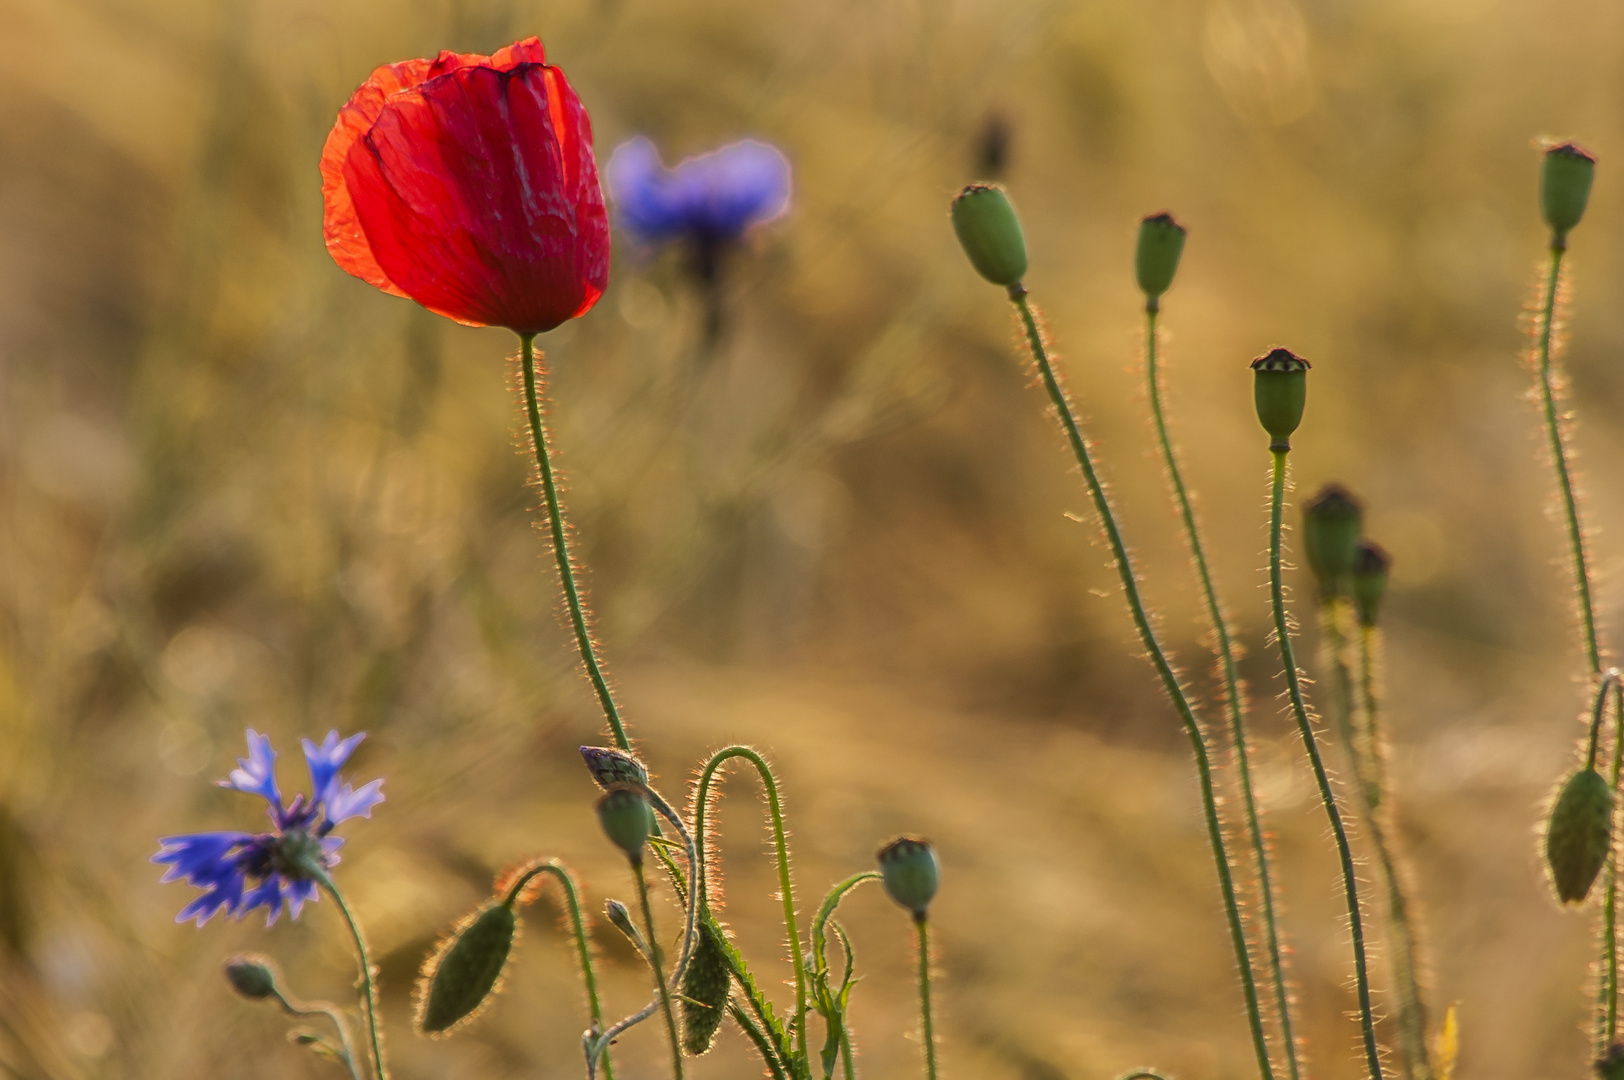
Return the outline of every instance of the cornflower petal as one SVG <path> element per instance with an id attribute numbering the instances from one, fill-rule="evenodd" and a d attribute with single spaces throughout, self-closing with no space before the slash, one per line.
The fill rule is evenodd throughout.
<path id="1" fill-rule="evenodd" d="M 231 772 L 226 780 L 220 781 L 218 785 L 261 796 L 275 808 L 280 808 L 282 804 L 274 773 L 275 751 L 271 748 L 268 737 L 261 735 L 252 729 L 247 730 L 249 756 L 238 760 L 239 767 Z"/>
<path id="2" fill-rule="evenodd" d="M 308 739 L 301 740 L 312 781 L 312 800 L 325 803 L 334 791 L 337 772 L 365 737 L 365 733 L 358 733 L 347 739 L 340 740 L 337 730 L 330 730 L 319 747 Z"/>
<path id="3" fill-rule="evenodd" d="M 757 140 L 743 140 L 685 160 L 672 170 L 665 169 L 651 141 L 640 135 L 617 148 L 604 170 L 621 223 L 643 242 L 655 243 L 687 235 L 703 243 L 736 242 L 749 227 L 778 217 L 788 209 L 791 187 L 789 160 L 775 147 Z"/>
<path id="4" fill-rule="evenodd" d="M 327 820 L 332 826 L 354 817 L 370 818 L 372 808 L 386 798 L 380 791 L 382 780 L 377 779 L 356 790 L 347 783 L 336 785 L 324 804 Z"/>

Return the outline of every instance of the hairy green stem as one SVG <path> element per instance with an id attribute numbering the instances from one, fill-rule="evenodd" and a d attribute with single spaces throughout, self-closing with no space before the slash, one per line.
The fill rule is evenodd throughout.
<path id="1" fill-rule="evenodd" d="M 356 1057 L 355 1049 L 348 1023 L 339 1009 L 327 1002 L 303 1002 L 286 994 L 279 986 L 273 985 L 270 993 L 288 1015 L 303 1017 L 322 1016 L 328 1019 L 337 1030 L 341 1045 L 336 1051 L 353 1080 L 363 1080 Z M 323 1038 L 320 1043 L 330 1050 L 334 1048 Z"/>
<path id="2" fill-rule="evenodd" d="M 937 1080 L 937 1065 L 930 993 L 930 968 L 928 920 L 924 915 L 915 915 L 918 949 L 918 976 L 922 1031 L 925 1052 L 927 1080 Z"/>
<path id="3" fill-rule="evenodd" d="M 377 1080 L 388 1080 L 388 1072 L 382 1049 L 373 969 L 362 932 L 343 896 L 325 869 L 318 866 L 311 866 L 306 868 L 317 883 L 335 902 L 351 934 L 358 956 L 363 994 L 362 999 L 368 1027 L 374 1069 Z"/>
<path id="4" fill-rule="evenodd" d="M 527 415 L 532 442 L 547 509 L 552 545 L 571 624 L 581 658 L 617 746 L 629 752 L 631 747 L 592 635 L 583 591 L 577 582 L 568 544 L 568 535 L 556 476 L 551 462 L 538 385 L 533 334 L 521 334 L 521 356 Z"/>
<path id="5" fill-rule="evenodd" d="M 774 1048 L 763 1031 L 752 1016 L 736 1004 L 730 1001 L 727 1006 L 730 1016 L 753 1044 L 775 1080 L 787 1080 L 785 1070 Z"/>
<path id="6" fill-rule="evenodd" d="M 1355 865 L 1342 816 L 1322 758 L 1304 698 L 1285 607 L 1282 562 L 1283 509 L 1288 450 L 1272 449 L 1272 471 L 1269 549 L 1270 590 L 1276 636 L 1292 710 L 1330 824 L 1340 860 L 1352 944 L 1361 1031 L 1370 1080 L 1381 1080 L 1380 1051 L 1376 1040 L 1366 952 Z"/>
<path id="7" fill-rule="evenodd" d="M 1617 921 L 1616 917 L 1617 883 L 1616 844 L 1609 852 L 1605 868 L 1606 882 L 1603 910 L 1602 955 L 1598 964 L 1598 981 L 1595 1022 L 1595 1041 L 1597 1056 L 1604 1056 L 1615 1038 L 1617 1030 L 1618 993 Z M 1595 693 L 1587 746 L 1586 767 L 1594 769 L 1599 748 L 1599 741 L 1609 689 L 1620 689 L 1615 698 L 1615 742 L 1610 774 L 1610 790 L 1617 792 L 1621 769 L 1624 765 L 1624 689 L 1617 669 L 1609 669 L 1602 679 Z"/>
<path id="8" fill-rule="evenodd" d="M 1280 1026 L 1284 1057 L 1290 1080 L 1299 1080 L 1301 1070 L 1291 1014 L 1289 985 L 1277 923 L 1274 892 L 1267 844 L 1251 779 L 1244 706 L 1233 643 L 1206 557 L 1198 523 L 1166 425 L 1157 362 L 1157 303 L 1151 300 L 1146 309 L 1146 353 L 1147 387 L 1156 436 L 1202 591 L 1203 599 L 1221 670 L 1243 814 L 1257 883 L 1265 947 Z"/>
<path id="9" fill-rule="evenodd" d="M 681 1043 L 670 999 L 670 992 L 664 976 L 662 954 L 654 922 L 645 873 L 641 859 L 632 862 L 649 951 L 649 963 L 653 971 L 671 1048 L 674 1080 L 682 1080 L 683 1072 Z"/>
<path id="10" fill-rule="evenodd" d="M 1073 409 L 1051 363 L 1024 287 L 1018 284 L 1007 290 L 1022 323 L 1031 353 L 1057 417 L 1087 483 L 1089 493 L 1109 546 L 1137 634 L 1188 735 L 1196 762 L 1206 828 L 1217 872 L 1260 1074 L 1263 1080 L 1275 1080 L 1258 1000 L 1256 984 L 1213 783 L 1211 759 L 1204 732 L 1178 678 L 1156 636 L 1151 619 L 1141 597 L 1136 573 Z"/>
<path id="11" fill-rule="evenodd" d="M 706 822 L 709 806 L 711 785 L 720 766 L 732 758 L 745 758 L 755 766 L 767 795 L 779 878 L 785 925 L 790 947 L 796 986 L 796 1008 L 793 1026 L 796 1044 L 797 1069 L 807 1061 L 805 1021 L 808 1007 L 806 968 L 796 915 L 791 870 L 782 810 L 776 780 L 766 761 L 755 751 L 745 746 L 731 746 L 715 753 L 704 766 L 696 788 L 694 808 L 694 837 L 699 850 L 694 891 L 707 919 L 709 902 L 707 878 L 709 837 Z"/>
<path id="12" fill-rule="evenodd" d="M 509 907 L 513 906 L 525 886 L 537 875 L 550 874 L 556 878 L 564 892 L 589 1006 L 593 1034 L 600 1032 L 603 1026 L 601 1005 L 589 942 L 579 901 L 578 889 L 572 874 L 559 861 L 552 860 L 526 869 L 515 881 L 504 900 Z M 609 1052 L 606 1048 L 601 1057 L 604 1080 L 615 1080 Z"/>
<path id="13" fill-rule="evenodd" d="M 1420 983 L 1417 939 L 1400 860 L 1383 765 L 1385 742 L 1381 731 L 1374 665 L 1374 627 L 1363 626 L 1360 638 L 1358 694 L 1347 658 L 1349 639 L 1343 630 L 1348 604 L 1332 596 L 1322 601 L 1320 611 L 1325 648 L 1333 674 L 1332 687 L 1338 727 L 1357 782 L 1355 786 L 1381 878 L 1394 994 L 1397 999 L 1397 1024 L 1404 1080 L 1427 1080 L 1432 1074 L 1426 1041 L 1426 1011 Z"/>

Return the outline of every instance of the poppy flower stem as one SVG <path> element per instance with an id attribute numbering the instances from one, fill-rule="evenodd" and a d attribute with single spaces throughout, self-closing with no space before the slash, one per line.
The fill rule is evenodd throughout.
<path id="1" fill-rule="evenodd" d="M 317 866 L 310 866 L 309 870 L 314 880 L 335 902 L 350 932 L 357 951 L 361 975 L 362 1000 L 367 1020 L 374 1070 L 378 1080 L 388 1080 L 388 1073 L 382 1049 L 373 969 L 363 935 L 340 891 L 325 870 Z"/>
<path id="2" fill-rule="evenodd" d="M 1081 471 L 1110 550 L 1138 637 L 1184 727 L 1195 758 L 1206 827 L 1218 877 L 1261 1080 L 1275 1080 L 1258 999 L 1256 981 L 1214 787 L 1211 758 L 1205 734 L 1174 669 L 1160 643 L 1140 592 L 1138 578 L 1104 487 L 1094 467 L 1088 445 L 1065 390 L 1049 358 L 1044 340 L 1023 284 L 1008 286 L 1008 293 L 1021 322 L 1034 363 Z"/>
<path id="3" fill-rule="evenodd" d="M 1318 746 L 1302 689 L 1300 672 L 1296 664 L 1285 605 L 1282 563 L 1283 512 L 1288 450 L 1273 448 L 1270 511 L 1269 566 L 1270 596 L 1276 636 L 1291 707 L 1336 844 L 1340 861 L 1355 968 L 1355 978 L 1363 1047 L 1366 1057 L 1369 1080 L 1382 1080 L 1379 1046 L 1376 1039 L 1361 908 L 1357 890 L 1356 869 L 1344 822 Z"/>
<path id="4" fill-rule="evenodd" d="M 670 992 L 663 970 L 663 961 L 650 903 L 647 884 L 642 862 L 638 860 L 632 863 L 649 947 L 649 962 L 654 974 L 661 1007 L 671 1046 L 674 1080 L 682 1080 L 683 1075 L 681 1043 L 670 999 Z"/>
<path id="5" fill-rule="evenodd" d="M 1245 701 L 1242 694 L 1232 639 L 1210 570 L 1192 502 L 1184 482 L 1165 419 L 1158 366 L 1158 305 L 1153 301 L 1146 307 L 1146 369 L 1148 396 L 1159 448 L 1200 584 L 1222 676 L 1238 785 L 1255 874 L 1265 951 L 1274 994 L 1284 1061 L 1290 1080 L 1299 1080 L 1301 1071 L 1290 1006 L 1290 992 L 1275 911 L 1275 896 L 1267 845 L 1253 789 L 1245 724 Z"/>
<path id="6" fill-rule="evenodd" d="M 629 752 L 631 747 L 592 635 L 582 590 L 578 584 L 568 546 L 568 533 L 554 469 L 551 464 L 537 378 L 533 334 L 520 334 L 521 354 L 526 405 L 531 437 L 547 508 L 550 535 L 571 624 L 581 657 L 618 748 Z"/>
<path id="7" fill-rule="evenodd" d="M 918 974 L 922 1040 L 924 1044 L 927 1080 L 937 1080 L 937 1065 L 930 992 L 930 958 L 928 918 L 922 913 L 915 917 L 915 921 L 918 952 Z"/>

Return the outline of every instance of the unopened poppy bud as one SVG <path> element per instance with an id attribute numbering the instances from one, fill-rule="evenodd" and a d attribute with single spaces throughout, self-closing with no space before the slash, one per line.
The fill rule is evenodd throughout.
<path id="1" fill-rule="evenodd" d="M 645 796 L 637 788 L 622 785 L 610 788 L 596 804 L 601 825 L 609 839 L 624 852 L 633 863 L 641 863 L 645 846 L 654 826 L 653 814 Z"/>
<path id="2" fill-rule="evenodd" d="M 1253 361 L 1255 406 L 1260 423 L 1271 437 L 1270 450 L 1290 450 L 1290 436 L 1300 424 L 1306 402 L 1306 374 L 1311 366 L 1309 362 L 1282 348 L 1277 348 Z"/>
<path id="3" fill-rule="evenodd" d="M 237 954 L 227 959 L 222 966 L 229 983 L 238 994 L 249 1000 L 261 1000 L 278 995 L 278 975 L 273 961 L 261 954 Z"/>
<path id="4" fill-rule="evenodd" d="M 877 857 L 884 887 L 890 897 L 913 914 L 916 920 L 923 920 L 939 885 L 939 865 L 932 846 L 928 840 L 911 837 L 901 837 L 882 848 Z"/>
<path id="5" fill-rule="evenodd" d="M 1384 594 L 1392 559 L 1383 548 L 1369 540 L 1361 540 L 1356 550 L 1353 569 L 1350 576 L 1351 588 L 1361 626 L 1370 627 L 1376 625 L 1377 616 Z"/>
<path id="6" fill-rule="evenodd" d="M 618 900 L 610 899 L 606 905 L 606 913 L 610 922 L 626 936 L 639 953 L 646 958 L 649 954 L 649 949 L 641 933 L 634 923 L 626 906 Z"/>
<path id="7" fill-rule="evenodd" d="M 1143 219 L 1139 230 L 1135 264 L 1138 285 L 1150 305 L 1154 306 L 1159 298 L 1172 284 L 1186 239 L 1186 229 L 1169 213 L 1160 213 Z"/>
<path id="8" fill-rule="evenodd" d="M 1545 852 L 1552 883 L 1561 903 L 1578 904 L 1586 898 L 1610 851 L 1613 807 L 1613 795 L 1607 782 L 1593 768 L 1585 768 L 1572 774 L 1561 787 L 1546 822 Z"/>
<path id="9" fill-rule="evenodd" d="M 1616 1042 L 1610 1045 L 1605 1055 L 1593 1063 L 1593 1069 L 1598 1080 L 1624 1080 L 1624 1045 Z"/>
<path id="10" fill-rule="evenodd" d="M 731 989 L 731 973 L 717 930 L 707 923 L 700 923 L 694 951 L 682 981 L 680 1002 L 683 1032 L 683 1048 L 689 1056 L 700 1056 L 710 1049 L 723 1019 Z"/>
<path id="11" fill-rule="evenodd" d="M 1594 175 L 1595 158 L 1576 143 L 1568 142 L 1546 149 L 1543 160 L 1540 184 L 1540 202 L 1544 219 L 1553 231 L 1555 246 L 1561 247 L 1566 233 L 1579 223 L 1585 211 Z"/>
<path id="12" fill-rule="evenodd" d="M 581 746 L 579 751 L 593 778 L 604 790 L 617 784 L 633 784 L 646 785 L 649 778 L 647 768 L 632 754 L 613 748 Z"/>
<path id="13" fill-rule="evenodd" d="M 953 225 L 960 243 L 976 271 L 990 282 L 1007 287 L 1019 284 L 1027 271 L 1027 258 L 1023 234 L 1019 221 L 1003 189 L 991 184 L 971 184 L 954 199 L 951 210 Z"/>
<path id="14" fill-rule="evenodd" d="M 1318 583 L 1322 598 L 1329 599 L 1347 592 L 1348 577 L 1353 570 L 1361 530 L 1362 509 L 1358 501 L 1339 485 L 1329 484 L 1303 506 L 1303 548 L 1306 560 Z"/>
<path id="15" fill-rule="evenodd" d="M 463 918 L 425 963 L 416 987 L 417 1007 L 414 1024 L 419 1033 L 432 1036 L 443 1035 L 475 1016 L 493 996 L 519 927 L 518 916 L 510 905 L 494 899 Z"/>

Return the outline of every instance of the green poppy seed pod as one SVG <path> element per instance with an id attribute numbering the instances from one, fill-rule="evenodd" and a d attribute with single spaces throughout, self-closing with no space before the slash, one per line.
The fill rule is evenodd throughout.
<path id="1" fill-rule="evenodd" d="M 990 282 L 1007 287 L 1018 285 L 1027 271 L 1027 258 L 1022 229 L 1014 210 L 1002 188 L 988 184 L 973 184 L 966 187 L 953 201 L 951 215 L 954 228 L 961 245 L 976 271 Z"/>
<path id="2" fill-rule="evenodd" d="M 1591 767 L 1574 772 L 1562 785 L 1546 821 L 1545 853 L 1552 883 L 1561 902 L 1576 905 L 1586 898 L 1610 851 L 1613 807 L 1613 795 L 1606 781 Z"/>
<path id="3" fill-rule="evenodd" d="M 231 956 L 223 963 L 223 969 L 229 983 L 240 996 L 250 1000 L 261 1000 L 278 995 L 278 975 L 274 962 L 264 955 L 244 953 Z"/>
<path id="4" fill-rule="evenodd" d="M 1137 281 L 1149 304 L 1154 306 L 1160 296 L 1168 290 L 1175 276 L 1186 238 L 1186 229 L 1176 221 L 1172 215 L 1165 212 L 1143 218 L 1139 231 L 1135 262 Z"/>
<path id="5" fill-rule="evenodd" d="M 1593 1062 L 1593 1069 L 1598 1080 L 1624 1080 L 1624 1045 L 1616 1042 L 1610 1045 L 1605 1056 Z"/>
<path id="6" fill-rule="evenodd" d="M 604 789 L 620 784 L 646 785 L 649 778 L 646 768 L 634 755 L 617 749 L 600 747 L 580 746 L 579 751 L 595 781 Z"/>
<path id="7" fill-rule="evenodd" d="M 654 825 L 653 813 L 642 791 L 629 785 L 618 785 L 611 788 L 598 800 L 597 809 L 601 825 L 609 839 L 624 852 L 634 864 L 642 863 L 643 851 Z"/>
<path id="8" fill-rule="evenodd" d="M 1562 246 L 1566 233 L 1579 223 L 1585 211 L 1594 175 L 1595 158 L 1576 143 L 1567 142 L 1546 149 L 1543 160 L 1540 183 L 1540 202 L 1544 219 L 1553 231 L 1555 246 Z"/>
<path id="9" fill-rule="evenodd" d="M 913 914 L 916 920 L 923 920 L 939 885 L 939 864 L 930 841 L 921 838 L 901 837 L 882 848 L 877 856 L 884 887 L 890 897 Z"/>
<path id="10" fill-rule="evenodd" d="M 1339 485 L 1329 484 L 1304 505 L 1302 541 L 1305 558 L 1318 583 L 1322 599 L 1345 594 L 1354 567 L 1362 520 L 1362 506 L 1352 495 Z"/>
<path id="11" fill-rule="evenodd" d="M 450 1034 L 455 1028 L 474 1018 L 493 996 L 520 926 L 514 908 L 494 899 L 463 918 L 423 965 L 416 988 L 415 1029 L 422 1035 L 441 1036 Z"/>
<path id="12" fill-rule="evenodd" d="M 1284 348 L 1276 348 L 1253 361 L 1251 367 L 1254 372 L 1254 395 L 1257 414 L 1261 424 L 1271 437 L 1270 450 L 1290 450 L 1290 437 L 1300 424 L 1306 402 L 1306 374 L 1312 365 Z"/>
<path id="13" fill-rule="evenodd" d="M 1372 627 L 1376 625 L 1378 611 L 1384 595 L 1392 559 L 1383 548 L 1369 540 L 1361 540 L 1356 550 L 1353 569 L 1350 577 L 1351 589 L 1361 626 Z"/>
<path id="14" fill-rule="evenodd" d="M 716 929 L 710 923 L 700 923 L 695 948 L 682 981 L 680 1001 L 683 1033 L 683 1048 L 689 1056 L 699 1056 L 709 1051 L 724 1017 L 731 988 L 730 968 Z"/>

